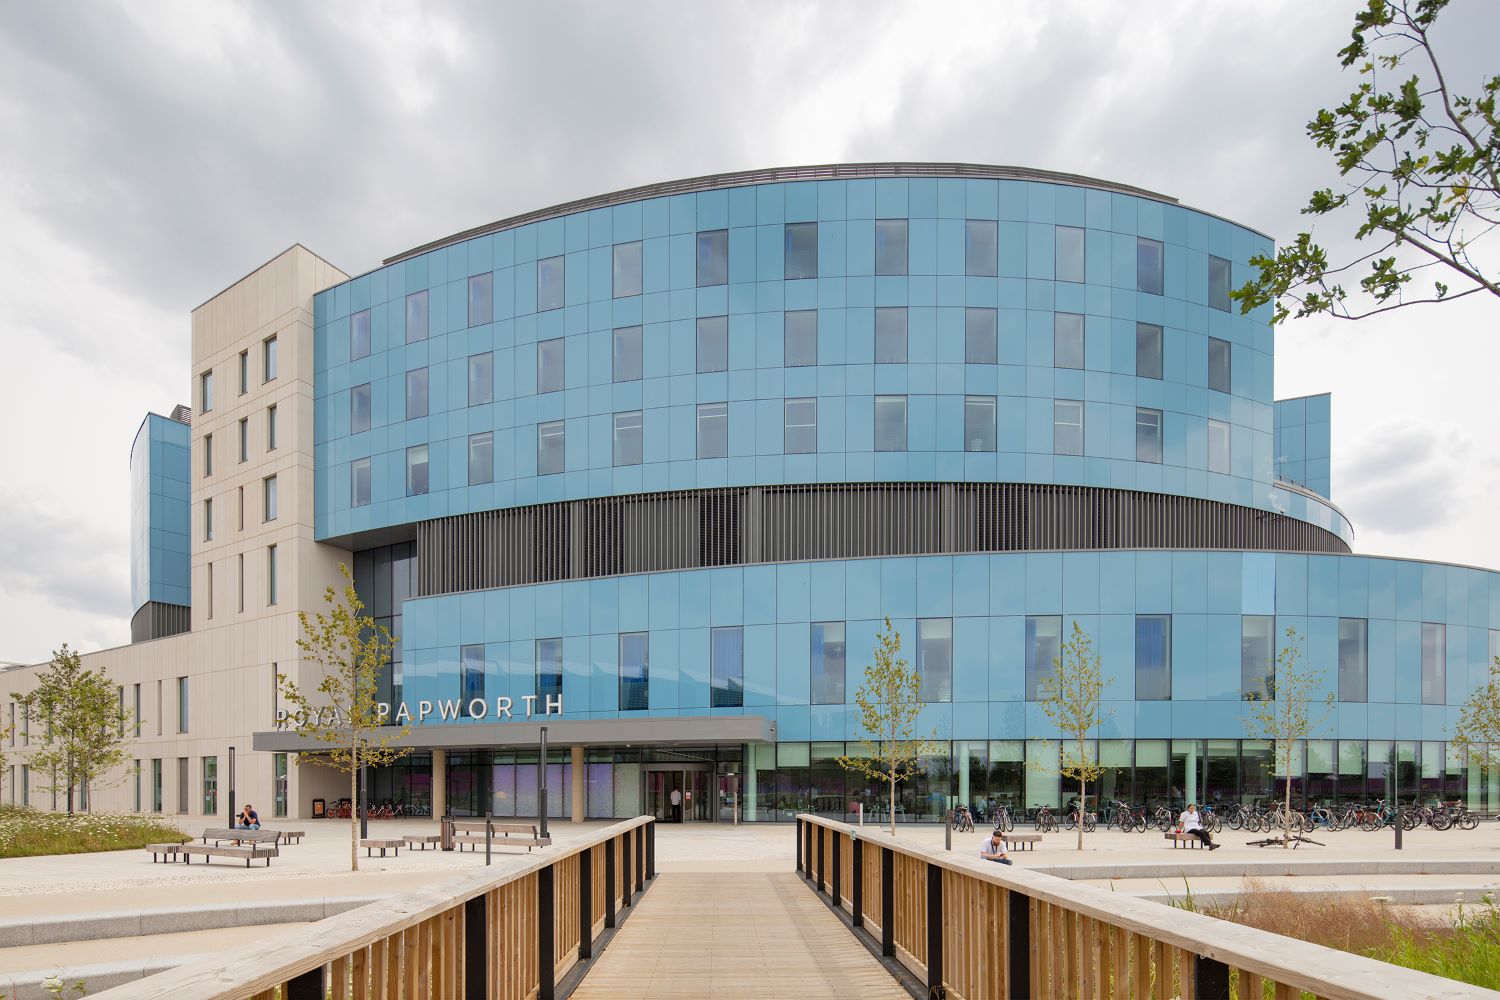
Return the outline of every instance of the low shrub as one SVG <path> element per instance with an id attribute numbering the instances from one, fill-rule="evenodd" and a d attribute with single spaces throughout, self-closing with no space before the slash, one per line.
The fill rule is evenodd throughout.
<path id="1" fill-rule="evenodd" d="M 50 855 L 88 853 L 139 848 L 151 843 L 182 843 L 192 839 L 170 822 L 160 817 L 125 814 L 79 813 L 72 816 L 15 806 L 0 806 L 0 859 Z"/>

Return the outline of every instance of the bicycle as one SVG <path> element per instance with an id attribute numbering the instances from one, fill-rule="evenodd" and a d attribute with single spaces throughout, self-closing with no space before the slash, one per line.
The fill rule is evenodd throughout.
<path id="1" fill-rule="evenodd" d="M 1056 832 L 1058 828 L 1058 823 L 1051 811 L 1050 806 L 1042 805 L 1036 807 L 1035 828 L 1039 833 Z"/>
<path id="2" fill-rule="evenodd" d="M 1008 807 L 1002 805 L 995 808 L 993 812 L 993 818 L 994 830 L 1003 833 L 1013 832 L 1015 825 L 1010 813 Z"/>
<path id="3" fill-rule="evenodd" d="M 1094 832 L 1097 826 L 1097 818 L 1094 812 L 1083 812 L 1083 821 L 1084 832 Z M 1065 823 L 1067 830 L 1076 830 L 1079 822 L 1079 810 L 1076 808 L 1068 813 Z"/>
<path id="4" fill-rule="evenodd" d="M 952 810 L 951 827 L 956 832 L 972 832 L 974 828 L 973 819 L 967 806 L 959 805 Z"/>

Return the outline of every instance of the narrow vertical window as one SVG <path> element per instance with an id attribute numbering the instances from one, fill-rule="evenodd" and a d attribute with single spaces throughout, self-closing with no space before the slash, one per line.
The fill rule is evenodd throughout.
<path id="1" fill-rule="evenodd" d="M 267 451 L 276 451 L 278 446 L 278 407 L 275 403 L 266 409 L 266 421 Z"/>
<path id="2" fill-rule="evenodd" d="M 562 255 L 540 260 L 537 265 L 537 312 L 548 311 L 562 308 L 565 304 L 565 259 Z"/>
<path id="3" fill-rule="evenodd" d="M 728 238 L 727 229 L 698 233 L 696 243 L 696 285 L 701 287 L 727 284 L 727 275 Z"/>
<path id="4" fill-rule="evenodd" d="M 727 402 L 700 404 L 697 408 L 697 457 L 701 459 L 727 458 Z"/>
<path id="5" fill-rule="evenodd" d="M 239 353 L 238 360 L 238 391 L 240 395 L 244 395 L 248 392 L 249 378 L 249 372 L 248 349 Z"/>
<path id="6" fill-rule="evenodd" d="M 1228 260 L 1210 255 L 1208 259 L 1208 303 L 1211 308 L 1226 312 L 1230 311 L 1231 266 Z"/>
<path id="7" fill-rule="evenodd" d="M 178 676 L 177 681 L 178 709 L 177 730 L 178 734 L 185 734 L 189 732 L 189 678 L 185 676 Z"/>
<path id="8" fill-rule="evenodd" d="M 1274 617 L 1263 615 L 1242 615 L 1241 660 L 1241 699 L 1249 701 L 1275 700 Z"/>
<path id="9" fill-rule="evenodd" d="M 744 702 L 743 693 L 743 633 L 741 627 L 711 628 L 710 639 L 711 708 L 742 707 Z"/>
<path id="10" fill-rule="evenodd" d="M 1150 378 L 1159 380 L 1163 378 L 1163 328 L 1159 325 L 1137 322 L 1136 327 L 1136 377 Z"/>
<path id="11" fill-rule="evenodd" d="M 1232 350 L 1229 342 L 1218 338 L 1209 337 L 1208 342 L 1208 387 L 1212 390 L 1227 393 L 1231 392 L 1231 376 Z"/>
<path id="12" fill-rule="evenodd" d="M 1446 703 L 1446 625 L 1433 623 L 1423 623 L 1421 629 L 1421 691 L 1423 704 L 1442 705 Z"/>
<path id="13" fill-rule="evenodd" d="M 555 338 L 537 343 L 537 392 L 543 394 L 564 390 L 566 383 L 566 354 L 564 338 Z"/>
<path id="14" fill-rule="evenodd" d="M 469 327 L 487 324 L 493 321 L 493 273 L 484 273 L 469 277 L 467 285 L 467 307 Z"/>
<path id="15" fill-rule="evenodd" d="M 1085 350 L 1084 319 L 1083 315 L 1059 312 L 1054 314 L 1054 368 L 1081 369 L 1085 367 Z"/>
<path id="16" fill-rule="evenodd" d="M 642 293 L 642 244 L 639 240 L 633 242 L 614 245 L 612 259 L 612 290 L 614 298 L 636 296 Z"/>
<path id="17" fill-rule="evenodd" d="M 723 371 L 727 370 L 727 316 L 700 317 L 696 324 L 696 371 L 700 373 Z"/>
<path id="18" fill-rule="evenodd" d="M 423 444 L 406 448 L 406 496 L 426 495 L 429 491 L 429 445 Z"/>
<path id="19" fill-rule="evenodd" d="M 846 626 L 844 622 L 820 622 L 809 625 L 810 679 L 810 704 L 845 704 L 846 657 Z"/>
<path id="20" fill-rule="evenodd" d="M 784 401 L 784 454 L 814 454 L 817 450 L 817 399 L 813 396 L 812 397 L 789 398 Z"/>
<path id="21" fill-rule="evenodd" d="M 875 220 L 875 274 L 880 275 L 900 276 L 908 274 L 908 219 Z"/>
<path id="22" fill-rule="evenodd" d="M 204 514 L 204 541 L 212 541 L 214 537 L 214 502 L 212 498 L 208 498 L 204 500 L 203 508 Z"/>
<path id="23" fill-rule="evenodd" d="M 784 312 L 784 366 L 790 367 L 815 366 L 818 360 L 817 313 L 814 309 Z"/>
<path id="24" fill-rule="evenodd" d="M 535 708 L 540 712 L 545 711 L 546 698 L 560 699 L 563 693 L 562 672 L 562 638 L 548 638 L 536 640 L 536 693 L 539 703 Z"/>
<path id="25" fill-rule="evenodd" d="M 351 361 L 358 360 L 369 356 L 371 352 L 371 312 L 367 309 L 351 314 L 349 322 L 349 349 Z"/>
<path id="26" fill-rule="evenodd" d="M 248 435 L 248 418 L 241 418 L 238 423 L 238 450 L 239 462 L 243 463 L 248 460 L 248 452 L 249 448 Z"/>
<path id="27" fill-rule="evenodd" d="M 287 816 L 289 796 L 288 783 L 288 754 L 284 753 L 273 754 L 273 813 L 275 817 L 283 818 Z"/>
<path id="28" fill-rule="evenodd" d="M 351 464 L 351 507 L 360 507 L 368 505 L 371 501 L 371 460 L 368 456 L 354 460 Z"/>
<path id="29" fill-rule="evenodd" d="M 643 459 L 642 422 L 642 410 L 614 413 L 613 428 L 613 465 L 618 466 L 633 466 L 642 464 Z"/>
<path id="30" fill-rule="evenodd" d="M 278 546 L 273 544 L 267 547 L 267 606 L 275 606 L 278 602 Z"/>
<path id="31" fill-rule="evenodd" d="M 467 398 L 469 407 L 494 402 L 493 352 L 488 352 L 470 356 L 467 361 Z"/>
<path id="32" fill-rule="evenodd" d="M 237 530 L 243 532 L 244 530 L 244 513 L 245 509 L 244 496 L 244 487 L 240 485 L 237 489 Z"/>
<path id="33" fill-rule="evenodd" d="M 998 275 L 998 251 L 997 222 L 988 220 L 967 220 L 965 231 L 965 272 L 966 276 L 993 277 Z"/>
<path id="34" fill-rule="evenodd" d="M 267 522 L 276 520 L 278 516 L 278 480 L 276 475 L 263 478 L 263 520 Z"/>
<path id="35" fill-rule="evenodd" d="M 993 308 L 970 307 L 965 309 L 965 362 L 971 364 L 998 364 L 998 352 L 997 310 Z"/>
<path id="36" fill-rule="evenodd" d="M 565 466 L 565 425 L 563 421 L 552 421 L 538 424 L 538 434 L 537 471 L 538 475 L 545 475 L 563 473 Z"/>
<path id="37" fill-rule="evenodd" d="M 429 294 L 427 290 L 421 290 L 407 295 L 405 299 L 405 343 L 412 343 L 427 339 L 429 335 Z M 470 326 L 489 320 L 473 320 L 476 294 L 475 279 L 471 277 L 469 287 Z M 369 313 L 365 312 L 366 331 L 365 354 L 370 352 L 368 333 Z M 488 314 L 488 303 L 489 285 L 482 289 L 484 300 L 484 310 Z M 490 275 L 483 275 L 479 278 L 489 279 Z"/>
<path id="38" fill-rule="evenodd" d="M 244 554 L 240 552 L 237 556 L 237 578 L 236 582 L 237 604 L 237 613 L 244 613 L 245 607 L 245 559 Z"/>
<path id="39" fill-rule="evenodd" d="M 350 395 L 350 434 L 356 434 L 369 431 L 371 427 L 371 383 L 365 383 L 352 387 Z"/>
<path id="40" fill-rule="evenodd" d="M 217 787 L 217 756 L 205 756 L 201 758 L 202 778 L 202 808 L 204 816 L 214 816 L 218 810 Z"/>
<path id="41" fill-rule="evenodd" d="M 1163 463 L 1163 412 L 1157 409 L 1137 407 L 1135 421 L 1136 461 L 1148 463 L 1159 464 Z"/>
<path id="42" fill-rule="evenodd" d="M 406 372 L 405 381 L 405 418 L 409 420 L 428 416 L 429 410 L 429 401 L 428 368 L 422 368 Z"/>
<path id="43" fill-rule="evenodd" d="M 619 637 L 619 671 L 618 710 L 623 711 L 643 711 L 649 709 L 649 638 L 646 632 L 623 633 Z"/>
<path id="44" fill-rule="evenodd" d="M 1208 472 L 1227 475 L 1231 473 L 1230 424 L 1210 418 L 1207 423 Z"/>
<path id="45" fill-rule="evenodd" d="M 1080 283 L 1085 281 L 1085 230 L 1081 228 L 1062 226 L 1056 226 L 1055 231 L 1056 236 L 1055 255 L 1055 280 Z"/>
<path id="46" fill-rule="evenodd" d="M 490 484 L 494 479 L 494 451 L 493 432 L 488 431 L 468 436 L 468 485 Z"/>
<path id="47" fill-rule="evenodd" d="M 946 703 L 952 701 L 952 618 L 928 618 L 918 620 L 917 675 L 919 679 L 919 697 L 924 703 Z"/>
<path id="48" fill-rule="evenodd" d="M 211 370 L 200 374 L 200 412 L 206 413 L 212 411 L 214 403 L 213 386 L 213 374 Z"/>
<path id="49" fill-rule="evenodd" d="M 808 223 L 789 223 L 784 226 L 784 279 L 818 278 L 818 225 L 814 222 Z"/>
<path id="50" fill-rule="evenodd" d="M 263 382 L 268 382 L 276 379 L 278 375 L 278 337 L 274 335 L 263 341 Z"/>
<path id="51" fill-rule="evenodd" d="M 1141 701 L 1170 700 L 1172 690 L 1171 667 L 1171 615 L 1136 615 L 1136 699 Z"/>
<path id="52" fill-rule="evenodd" d="M 965 401 L 964 418 L 965 450 L 971 452 L 995 452 L 997 445 L 996 415 L 997 409 L 996 396 L 966 396 Z"/>
<path id="53" fill-rule="evenodd" d="M 1056 660 L 1061 656 L 1061 616 L 1028 616 L 1025 623 L 1025 667 L 1026 701 L 1038 701 L 1044 679 L 1054 676 L 1056 671 Z"/>
<path id="54" fill-rule="evenodd" d="M 614 329 L 612 340 L 612 380 L 616 382 L 638 381 L 642 378 L 643 372 L 642 327 L 637 326 Z"/>
<path id="55" fill-rule="evenodd" d="M 1163 294 L 1163 245 L 1159 241 L 1143 238 L 1137 238 L 1137 289 L 1141 292 L 1159 295 Z"/>
<path id="56" fill-rule="evenodd" d="M 205 434 L 203 438 L 203 452 L 204 474 L 205 478 L 213 476 L 213 434 Z"/>
<path id="57" fill-rule="evenodd" d="M 1054 400 L 1054 439 L 1053 450 L 1056 455 L 1082 456 L 1084 449 L 1084 404 L 1079 400 Z"/>
<path id="58" fill-rule="evenodd" d="M 477 699 L 482 701 L 485 697 L 485 683 L 486 651 L 484 644 L 472 644 L 460 646 L 460 696 L 462 701 L 459 711 L 466 711 L 470 702 Z"/>
<path id="59" fill-rule="evenodd" d="M 907 447 L 907 397 L 903 395 L 877 395 L 874 400 L 874 450 L 880 452 L 894 452 L 905 451 Z"/>
<path id="60" fill-rule="evenodd" d="M 1338 700 L 1342 702 L 1360 703 L 1367 701 L 1367 666 L 1368 660 L 1367 619 L 1341 618 L 1339 622 L 1338 641 Z"/>
<path id="61" fill-rule="evenodd" d="M 876 364 L 906 364 L 908 355 L 907 345 L 908 341 L 907 309 L 903 307 L 880 307 L 875 310 L 875 339 L 874 348 Z"/>

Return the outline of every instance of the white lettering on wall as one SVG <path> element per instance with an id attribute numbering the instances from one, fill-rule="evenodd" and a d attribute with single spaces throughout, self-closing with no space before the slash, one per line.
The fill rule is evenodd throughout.
<path id="1" fill-rule="evenodd" d="M 496 701 L 496 717 L 498 718 L 502 716 L 508 719 L 511 718 L 511 713 L 512 699 L 507 696 L 497 696 Z"/>
<path id="2" fill-rule="evenodd" d="M 522 701 L 525 702 L 525 714 L 528 719 L 534 714 L 534 704 L 537 698 L 535 694 L 522 696 Z"/>
<path id="3" fill-rule="evenodd" d="M 561 715 L 562 713 L 563 699 L 561 694 L 556 695 L 547 695 L 545 703 L 545 715 L 550 716 L 554 714 Z"/>
<path id="4" fill-rule="evenodd" d="M 486 701 L 482 698 L 474 698 L 469 702 L 467 707 L 470 718 L 477 719 L 482 719 L 486 716 L 488 707 Z"/>

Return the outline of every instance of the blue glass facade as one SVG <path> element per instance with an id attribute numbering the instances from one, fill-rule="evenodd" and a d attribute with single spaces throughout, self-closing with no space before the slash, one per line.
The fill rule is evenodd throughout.
<path id="1" fill-rule="evenodd" d="M 1278 479 L 1304 486 L 1326 498 L 1331 498 L 1331 397 L 1328 393 L 1276 401 L 1274 414 L 1275 440 L 1275 470 Z"/>
<path id="2" fill-rule="evenodd" d="M 146 415 L 131 448 L 131 590 L 132 614 L 150 601 L 182 606 L 190 605 L 190 531 L 189 527 L 190 425 L 155 413 Z"/>

